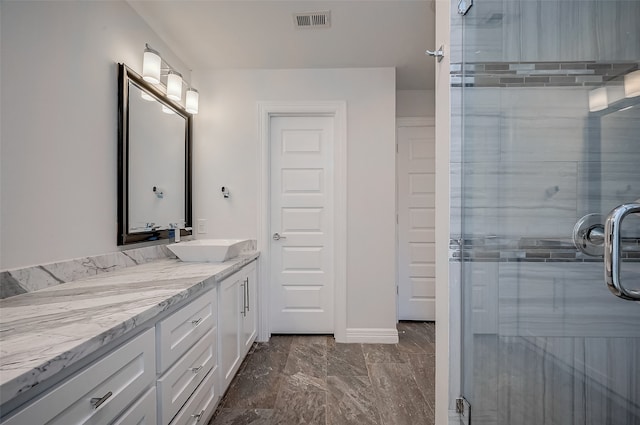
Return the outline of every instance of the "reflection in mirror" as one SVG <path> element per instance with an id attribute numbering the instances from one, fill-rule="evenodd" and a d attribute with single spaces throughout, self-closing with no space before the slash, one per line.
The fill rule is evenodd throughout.
<path id="1" fill-rule="evenodd" d="M 169 228 L 184 235 L 191 234 L 191 117 L 179 103 L 168 99 L 160 90 L 144 81 L 141 77 L 121 63 L 119 79 L 119 139 L 119 204 L 118 245 L 169 238 Z"/>
<path id="2" fill-rule="evenodd" d="M 147 225 L 151 223 L 166 229 L 172 223 L 184 226 L 185 218 L 185 179 L 184 140 L 185 118 L 175 113 L 168 114 L 162 111 L 162 105 L 152 97 L 150 101 L 142 99 L 142 90 L 130 81 L 129 86 L 129 217 L 128 227 L 129 233 L 148 231 Z"/>

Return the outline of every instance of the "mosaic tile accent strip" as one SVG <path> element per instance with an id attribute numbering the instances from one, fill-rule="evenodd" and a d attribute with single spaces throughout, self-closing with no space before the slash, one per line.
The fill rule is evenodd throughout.
<path id="1" fill-rule="evenodd" d="M 585 62 L 503 63 L 489 62 L 491 63 L 454 63 L 450 65 L 451 87 L 503 87 L 507 88 L 514 87 L 597 87 L 605 85 L 610 86 L 622 86 L 624 75 L 640 68 L 640 63 L 636 62 L 615 63 Z"/>
<path id="2" fill-rule="evenodd" d="M 458 262 L 462 260 L 466 262 L 577 262 L 603 262 L 603 258 L 586 255 L 577 249 L 571 240 L 560 240 L 525 238 L 517 240 L 499 239 L 492 237 L 471 239 L 451 238 L 449 248 L 449 261 Z M 640 240 L 635 239 L 623 241 L 623 248 L 621 256 L 625 262 L 640 262 Z"/>

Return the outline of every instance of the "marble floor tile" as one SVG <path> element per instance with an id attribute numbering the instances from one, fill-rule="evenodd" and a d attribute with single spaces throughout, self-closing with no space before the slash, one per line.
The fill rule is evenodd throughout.
<path id="1" fill-rule="evenodd" d="M 301 390 L 296 387 L 288 385 L 283 382 L 279 390 L 273 417 L 274 424 L 293 424 L 326 425 L 327 391 L 317 391 Z"/>
<path id="2" fill-rule="evenodd" d="M 317 424 L 322 425 L 364 424 L 383 425 L 426 425 L 434 423 L 433 405 L 435 358 L 432 345 L 435 334 L 433 323 L 401 322 L 398 326 L 401 340 L 399 344 L 337 344 L 331 336 L 272 336 L 270 343 L 256 343 L 244 361 L 209 425 L 242 425 L 246 424 L 275 425 Z"/>
<path id="3" fill-rule="evenodd" d="M 210 422 L 210 424 L 223 425 L 276 425 L 272 418 L 274 411 L 271 409 L 237 409 L 221 408 L 216 413 L 214 417 L 216 419 Z"/>
<path id="4" fill-rule="evenodd" d="M 381 415 L 382 423 L 386 425 L 401 425 L 434 424 L 434 419 L 432 411 L 422 394 L 413 375 L 410 365 L 405 363 L 373 363 L 368 365 L 370 373 L 370 377 L 376 393 L 378 409 Z"/>
<path id="5" fill-rule="evenodd" d="M 327 357 L 327 376 L 367 376 L 368 372 L 366 366 L 363 349 L 361 344 L 342 344 L 336 343 L 333 339 L 328 342 Z"/>
<path id="6" fill-rule="evenodd" d="M 408 354 L 409 364 L 419 390 L 431 409 L 432 413 L 435 414 L 435 354 Z"/>
<path id="7" fill-rule="evenodd" d="M 236 377 L 232 382 L 221 404 L 224 408 L 261 409 L 268 409 L 274 407 L 282 373 L 286 364 L 291 344 L 292 338 L 274 336 L 268 343 L 256 343 L 243 363 Z"/>
<path id="8" fill-rule="evenodd" d="M 398 325 L 399 340 L 398 349 L 403 352 L 412 353 L 435 353 L 435 327 L 433 323 L 415 322 L 400 322 Z"/>
<path id="9" fill-rule="evenodd" d="M 407 354 L 401 351 L 396 344 L 362 344 L 362 346 L 365 358 L 367 364 L 378 363 L 407 363 Z"/>
<path id="10" fill-rule="evenodd" d="M 323 343 L 310 342 L 306 343 L 302 337 L 296 337 L 292 343 L 289 355 L 283 373 L 290 376 L 300 373 L 313 377 L 324 379 L 326 382 L 327 370 L 327 350 L 326 337 Z"/>
<path id="11" fill-rule="evenodd" d="M 327 380 L 328 387 L 327 400 L 327 425 L 378 425 L 381 423 L 379 413 L 376 406 L 377 403 L 375 393 L 370 381 L 369 376 L 329 376 Z"/>

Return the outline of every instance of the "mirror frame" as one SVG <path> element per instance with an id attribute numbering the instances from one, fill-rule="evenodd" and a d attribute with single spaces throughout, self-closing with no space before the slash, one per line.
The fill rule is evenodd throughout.
<path id="1" fill-rule="evenodd" d="M 138 74 L 123 63 L 118 63 L 118 208 L 117 241 L 118 246 L 165 239 L 169 239 L 169 229 L 161 229 L 150 231 L 129 233 L 129 147 L 130 143 L 129 136 L 129 86 L 130 82 L 153 97 L 160 103 L 172 108 L 177 114 L 185 118 L 185 228 L 180 230 L 182 236 L 192 235 L 192 139 L 193 115 L 187 112 L 182 105 L 166 97 L 165 93 L 153 85 L 147 82 Z"/>

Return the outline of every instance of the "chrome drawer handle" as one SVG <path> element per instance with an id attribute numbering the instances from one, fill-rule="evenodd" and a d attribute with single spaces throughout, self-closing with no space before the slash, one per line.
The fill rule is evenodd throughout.
<path id="1" fill-rule="evenodd" d="M 107 392 L 103 397 L 99 398 L 92 398 L 91 397 L 90 402 L 94 409 L 97 409 L 113 395 L 111 391 Z"/>
<path id="2" fill-rule="evenodd" d="M 205 411 L 204 409 L 198 414 L 192 414 L 191 417 L 196 418 L 196 422 L 199 422 L 202 417 L 204 416 Z"/>
<path id="3" fill-rule="evenodd" d="M 202 365 L 198 367 L 195 367 L 189 369 L 192 371 L 192 372 L 197 374 L 203 367 Z"/>
<path id="4" fill-rule="evenodd" d="M 200 319 L 194 320 L 191 321 L 192 325 L 196 326 L 201 322 L 202 318 L 198 318 Z"/>

